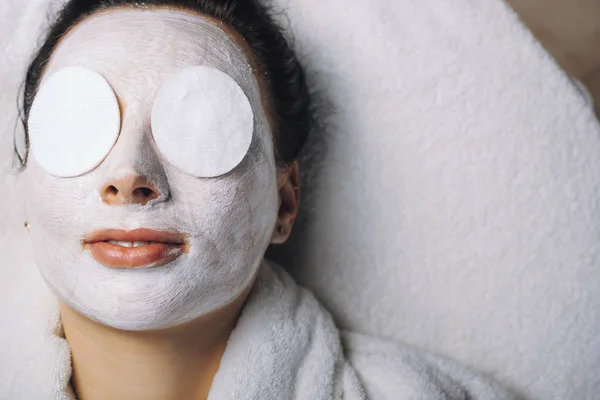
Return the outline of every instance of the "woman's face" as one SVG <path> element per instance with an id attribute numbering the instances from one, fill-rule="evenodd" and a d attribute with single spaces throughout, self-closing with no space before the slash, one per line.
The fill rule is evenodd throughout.
<path id="1" fill-rule="evenodd" d="M 120 113 L 120 132 L 116 142 L 102 162 L 92 169 L 75 177 L 61 177 L 49 172 L 46 164 L 53 154 L 43 154 L 33 138 L 30 165 L 25 173 L 28 186 L 28 213 L 35 256 L 41 273 L 49 286 L 63 302 L 83 314 L 101 323 L 123 330 L 147 330 L 168 328 L 192 320 L 224 306 L 236 299 L 251 285 L 273 232 L 278 212 L 277 176 L 272 139 L 257 80 L 240 40 L 219 28 L 216 23 L 190 12 L 163 10 L 113 10 L 90 17 L 68 33 L 54 53 L 46 69 L 40 87 L 53 74 L 68 67 L 82 67 L 103 77 L 117 96 Z M 253 117 L 250 127 L 251 143 L 242 161 L 229 172 L 217 171 L 197 177 L 189 163 L 195 156 L 200 162 L 209 156 L 186 144 L 190 139 L 175 132 L 172 139 L 162 136 L 163 147 L 156 145 L 154 118 L 164 124 L 171 116 L 175 123 L 171 128 L 185 125 L 187 118 L 181 116 L 182 110 L 193 108 L 194 93 L 163 98 L 158 111 L 157 96 L 167 82 L 179 73 L 200 66 L 210 67 L 224 73 L 237 83 L 247 98 Z M 215 109 L 204 127 L 202 119 L 190 114 L 189 120 L 200 130 L 217 126 L 214 121 L 238 117 L 235 108 L 224 115 Z M 77 118 L 77 109 L 52 110 L 48 118 Z M 37 123 L 38 135 L 62 135 L 49 124 L 47 133 L 41 117 Z M 211 155 L 218 161 L 239 157 L 239 146 L 236 154 Z M 232 102 L 233 106 L 243 108 L 243 103 Z M 92 121 L 96 125 L 114 121 Z"/>

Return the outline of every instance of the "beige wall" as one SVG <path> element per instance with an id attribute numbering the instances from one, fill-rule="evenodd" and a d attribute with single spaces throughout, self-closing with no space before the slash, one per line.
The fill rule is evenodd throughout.
<path id="1" fill-rule="evenodd" d="M 583 81 L 590 89 L 595 97 L 598 111 L 600 112 L 600 0 L 507 0 L 514 8 L 544 46 L 548 49 L 567 72 Z"/>

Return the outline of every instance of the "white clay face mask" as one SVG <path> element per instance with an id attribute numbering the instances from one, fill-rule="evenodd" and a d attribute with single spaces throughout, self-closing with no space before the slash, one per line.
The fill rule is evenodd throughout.
<path id="1" fill-rule="evenodd" d="M 28 121 L 32 152 L 38 163 L 50 174 L 60 177 L 74 177 L 88 172 L 97 166 L 108 154 L 117 140 L 120 128 L 120 112 L 117 99 L 110 85 L 102 76 L 90 70 L 80 67 L 63 68 L 49 77 L 39 89 L 31 109 Z"/>
<path id="2" fill-rule="evenodd" d="M 54 52 L 40 86 L 49 85 L 54 74 L 66 68 L 82 68 L 106 79 L 121 105 L 121 129 L 115 143 L 108 149 L 115 122 L 111 115 L 101 152 L 95 155 L 96 161 L 59 170 L 53 152 L 46 161 L 39 151 L 33 152 L 26 172 L 28 209 L 34 253 L 40 271 L 48 285 L 63 302 L 90 318 L 106 325 L 125 330 L 150 330 L 167 328 L 190 321 L 225 306 L 240 296 L 253 282 L 273 232 L 278 212 L 278 200 L 273 142 L 258 83 L 245 51 L 238 41 L 214 23 L 192 13 L 170 10 L 119 10 L 115 9 L 89 18 L 68 33 Z M 168 262 L 126 267 L 111 265 L 92 251 L 87 238 L 95 236 L 99 246 L 143 260 L 136 252 L 172 257 Z M 150 201 L 114 201 L 116 192 L 128 199 L 139 184 L 153 194 Z M 182 239 L 181 246 L 159 254 L 150 250 L 160 248 L 165 232 Z M 160 234 L 146 243 L 118 238 L 142 230 Z M 76 164 L 72 154 L 62 154 L 65 165 Z M 35 142 L 42 148 L 46 139 L 36 136 Z M 48 114 L 39 123 L 52 120 Z M 105 125 L 93 129 L 107 129 Z"/>

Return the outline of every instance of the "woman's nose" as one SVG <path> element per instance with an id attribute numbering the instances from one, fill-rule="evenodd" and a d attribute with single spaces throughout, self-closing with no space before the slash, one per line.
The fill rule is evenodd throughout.
<path id="1" fill-rule="evenodd" d="M 159 189 L 146 178 L 137 174 L 128 174 L 122 177 L 109 180 L 101 190 L 101 196 L 104 203 L 111 205 L 145 205 L 150 201 L 158 199 L 162 197 Z"/>

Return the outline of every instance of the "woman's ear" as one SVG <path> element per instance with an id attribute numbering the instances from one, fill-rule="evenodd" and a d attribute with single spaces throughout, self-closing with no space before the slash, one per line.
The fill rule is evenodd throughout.
<path id="1" fill-rule="evenodd" d="M 290 236 L 292 229 L 298 213 L 299 202 L 300 198 L 299 179 L 299 168 L 296 161 L 293 165 L 282 170 L 278 171 L 277 181 L 279 197 L 279 211 L 277 221 L 272 235 L 271 244 L 282 244 L 286 242 Z"/>

